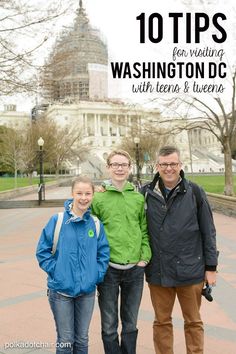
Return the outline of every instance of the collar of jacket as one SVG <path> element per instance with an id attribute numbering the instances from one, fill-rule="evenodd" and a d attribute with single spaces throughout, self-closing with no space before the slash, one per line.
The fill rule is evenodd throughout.
<path id="1" fill-rule="evenodd" d="M 69 198 L 71 199 L 66 200 L 64 204 L 65 210 L 73 220 L 73 221 L 88 220 L 90 217 L 91 212 L 91 208 L 88 209 L 83 215 L 82 219 L 78 216 L 79 217 L 74 217 L 74 216 L 71 212 L 73 202 L 73 198 Z"/>
<path id="2" fill-rule="evenodd" d="M 122 190 L 121 191 L 119 190 L 113 185 L 108 184 L 104 185 L 105 189 L 108 191 L 124 192 L 125 191 L 134 191 L 135 188 L 134 187 L 131 183 L 127 181 L 124 186 Z"/>
<path id="3" fill-rule="evenodd" d="M 149 188 L 152 190 L 154 190 L 155 187 L 158 182 L 159 182 L 159 186 L 161 191 L 164 187 L 164 184 L 160 176 L 159 171 L 154 177 L 154 178 L 150 184 L 149 183 Z M 184 172 L 181 168 L 180 175 L 180 176 L 182 179 L 179 185 L 179 189 L 181 193 L 184 193 L 186 190 L 185 181 L 186 181 L 184 173 Z"/>

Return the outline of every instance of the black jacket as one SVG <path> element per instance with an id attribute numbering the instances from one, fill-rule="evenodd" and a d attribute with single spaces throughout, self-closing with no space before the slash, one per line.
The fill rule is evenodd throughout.
<path id="1" fill-rule="evenodd" d="M 201 204 L 197 205 L 196 197 L 194 193 L 192 185 L 184 177 L 183 171 L 181 172 L 182 179 L 178 186 L 171 191 L 168 199 L 163 197 L 164 193 L 163 183 L 158 173 L 150 184 L 144 186 L 141 191 L 145 195 L 148 229 L 152 251 L 152 258 L 149 264 L 146 268 L 146 278 L 149 283 L 156 284 L 168 287 L 196 284 L 204 280 L 204 276 L 205 270 L 216 270 L 217 262 L 216 237 L 216 233 L 211 210 L 204 191 L 199 186 L 199 190 L 201 197 Z"/>

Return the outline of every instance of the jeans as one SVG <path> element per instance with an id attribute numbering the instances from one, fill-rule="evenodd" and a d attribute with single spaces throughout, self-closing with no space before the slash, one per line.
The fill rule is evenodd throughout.
<path id="1" fill-rule="evenodd" d="M 155 351 L 156 354 L 173 354 L 173 336 L 172 313 L 173 308 L 176 297 L 178 298 L 181 308 L 184 320 L 184 327 L 186 347 L 186 354 L 203 354 L 204 338 L 203 322 L 202 322 L 200 314 L 201 298 L 202 298 L 201 294 L 203 283 L 198 284 L 178 287 L 164 287 L 152 284 L 149 284 L 149 286 L 152 304 L 155 312 L 155 319 L 153 325 L 153 336 Z"/>
<path id="2" fill-rule="evenodd" d="M 120 270 L 110 267 L 108 269 L 103 282 L 98 287 L 99 297 L 98 295 L 98 300 L 101 313 L 102 337 L 105 354 L 136 354 L 136 344 L 138 331 L 136 326 L 139 308 L 142 296 L 144 276 L 144 267 L 135 266 L 127 270 Z M 120 313 L 120 318 L 122 326 L 121 333 L 121 338 L 119 341 L 118 328 L 118 313 Z M 120 308 L 118 311 L 118 300 L 120 294 Z"/>
<path id="3" fill-rule="evenodd" d="M 88 332 L 94 306 L 95 296 L 95 292 L 75 297 L 76 298 L 64 296 L 50 289 L 49 288 L 48 295 L 49 301 L 51 309 L 52 310 L 56 326 L 57 336 L 57 345 L 56 354 L 88 354 Z"/>

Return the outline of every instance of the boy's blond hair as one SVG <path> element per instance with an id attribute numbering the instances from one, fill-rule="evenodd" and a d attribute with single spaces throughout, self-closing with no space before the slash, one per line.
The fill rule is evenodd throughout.
<path id="1" fill-rule="evenodd" d="M 120 149 L 116 149 L 118 150 L 114 150 L 108 155 L 107 160 L 107 166 L 111 165 L 110 164 L 111 158 L 115 156 L 115 155 L 119 155 L 124 156 L 128 159 L 129 165 L 131 165 L 131 157 L 128 152 L 125 151 Z"/>

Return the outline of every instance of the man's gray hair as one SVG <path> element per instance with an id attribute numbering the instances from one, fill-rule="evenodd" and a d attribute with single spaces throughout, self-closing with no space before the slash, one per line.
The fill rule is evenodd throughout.
<path id="1" fill-rule="evenodd" d="M 170 145 L 166 145 L 166 146 L 161 147 L 157 154 L 157 161 L 158 161 L 160 156 L 166 156 L 174 153 L 178 153 L 177 154 L 180 159 L 180 150 L 175 146 Z"/>

